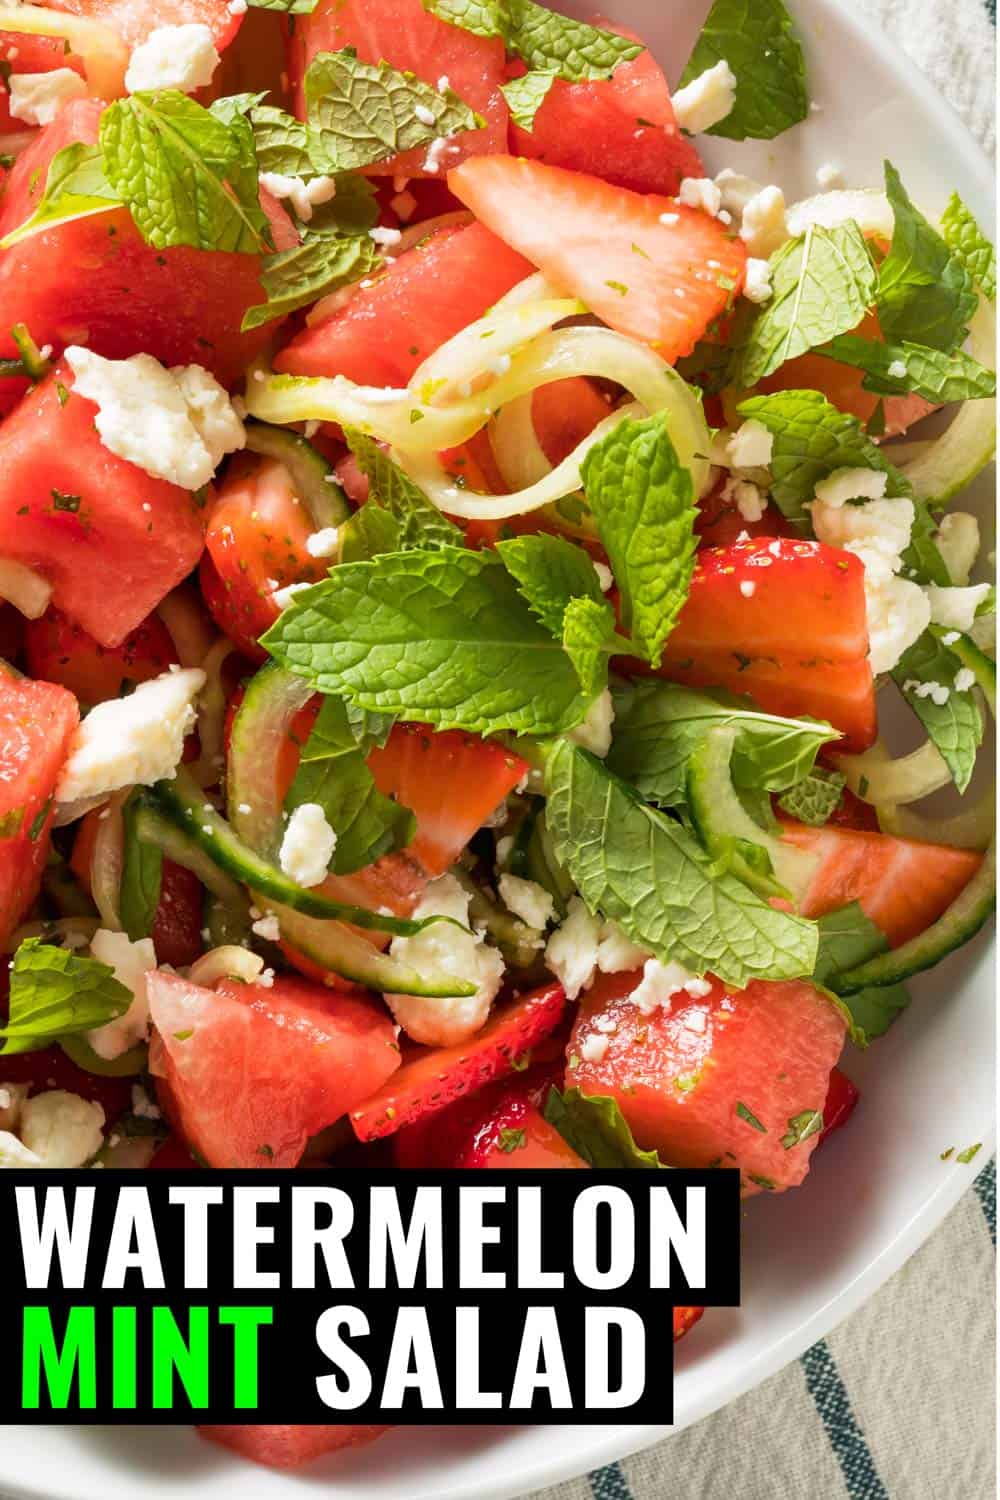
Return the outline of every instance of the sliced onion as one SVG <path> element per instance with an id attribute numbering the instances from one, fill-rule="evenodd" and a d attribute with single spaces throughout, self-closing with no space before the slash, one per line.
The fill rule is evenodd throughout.
<path id="1" fill-rule="evenodd" d="M 197 959 L 188 971 L 191 982 L 206 988 L 212 988 L 217 981 L 230 978 L 253 984 L 264 970 L 264 960 L 257 954 L 239 945 L 231 944 L 214 948 Z"/>
<path id="2" fill-rule="evenodd" d="M 91 797 L 78 799 L 74 801 L 57 803 L 53 819 L 53 827 L 63 827 L 79 820 L 91 811 L 104 805 L 108 799 L 107 792 Z"/>
<path id="3" fill-rule="evenodd" d="M 880 828 L 885 833 L 918 841 L 945 845 L 956 848 L 984 851 L 992 840 L 995 824 L 995 792 L 989 789 L 968 807 L 948 816 L 934 817 L 915 811 L 908 807 L 887 803 L 875 806 Z"/>
<path id="4" fill-rule="evenodd" d="M 849 789 L 862 800 L 874 804 L 903 804 L 917 801 L 951 784 L 951 774 L 942 756 L 932 741 L 928 740 L 916 750 L 902 757 L 889 758 L 881 742 L 861 755 L 831 754 L 831 758 L 846 778 Z"/>
<path id="5" fill-rule="evenodd" d="M 156 612 L 169 633 L 179 660 L 184 668 L 200 667 L 219 640 L 219 636 L 212 623 L 196 590 L 188 584 L 182 584 L 165 597 L 158 606 Z"/>
<path id="6" fill-rule="evenodd" d="M 198 696 L 198 718 L 197 722 L 200 750 L 199 760 L 188 769 L 201 786 L 212 786 L 220 780 L 224 762 L 224 729 L 227 700 L 222 671 L 225 660 L 236 648 L 227 638 L 221 637 L 214 644 L 201 664 L 207 678 Z"/>
<path id="7" fill-rule="evenodd" d="M 433 406 L 444 406 L 456 395 L 468 395 L 475 384 L 485 378 L 494 381 L 504 374 L 511 363 L 512 353 L 558 323 L 585 312 L 584 304 L 572 299 L 548 299 L 529 303 L 516 309 L 494 314 L 469 326 L 426 360 L 410 382 L 410 389 Z"/>
<path id="8" fill-rule="evenodd" d="M 106 100 L 118 98 L 125 93 L 124 77 L 129 61 L 129 52 L 117 31 L 102 23 L 87 17 L 46 9 L 40 6 L 12 4 L 0 6 L 0 31 L 63 38 L 68 42 L 70 48 L 84 63 L 88 87 L 93 95 Z"/>
<path id="9" fill-rule="evenodd" d="M 112 794 L 106 812 L 98 819 L 97 830 L 91 860 L 91 894 L 100 914 L 102 927 L 112 931 L 121 931 L 120 906 L 121 883 L 124 866 L 124 825 L 122 811 L 123 804 L 131 792 L 131 787 Z"/>
<path id="10" fill-rule="evenodd" d="M 877 236 L 881 239 L 891 240 L 894 229 L 894 215 L 886 194 L 880 190 L 839 190 L 815 195 L 791 205 L 785 214 L 791 237 L 801 236 L 812 224 L 831 229 L 850 220 L 855 221 L 863 234 Z"/>
<path id="11" fill-rule="evenodd" d="M 550 472 L 552 467 L 538 440 L 533 418 L 533 392 L 511 402 L 496 415 L 489 427 L 489 438 L 493 454 L 502 478 L 510 491 L 521 490 L 537 482 Z"/>
<path id="12" fill-rule="evenodd" d="M 52 594 L 52 584 L 35 570 L 19 562 L 0 558 L 0 598 L 9 602 L 26 618 L 34 620 L 41 617 L 49 605 Z"/>

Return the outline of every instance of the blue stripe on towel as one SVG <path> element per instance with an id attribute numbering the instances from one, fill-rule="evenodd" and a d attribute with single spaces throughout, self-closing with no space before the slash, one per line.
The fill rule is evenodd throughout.
<path id="1" fill-rule="evenodd" d="M 822 1340 L 800 1357 L 807 1384 L 842 1472 L 849 1500 L 888 1500 L 888 1494 L 876 1469 L 873 1458 L 852 1410 L 848 1394 L 827 1344 Z"/>
<path id="2" fill-rule="evenodd" d="M 981 1204 L 993 1244 L 996 1245 L 996 1162 L 995 1157 L 975 1180 L 974 1187 Z"/>
<path id="3" fill-rule="evenodd" d="M 633 1500 L 632 1493 L 619 1463 L 615 1463 L 592 1472 L 588 1476 L 594 1500 Z"/>

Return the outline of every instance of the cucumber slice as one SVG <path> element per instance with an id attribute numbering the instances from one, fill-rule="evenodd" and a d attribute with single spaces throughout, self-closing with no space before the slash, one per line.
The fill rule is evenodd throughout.
<path id="1" fill-rule="evenodd" d="M 59 1045 L 66 1055 L 83 1071 L 99 1076 L 114 1077 L 138 1076 L 146 1069 L 148 1062 L 148 1049 L 145 1043 L 138 1044 L 114 1059 L 106 1059 L 97 1054 L 82 1035 L 71 1035 L 60 1038 Z"/>
<path id="2" fill-rule="evenodd" d="M 359 934 L 339 922 L 321 921 L 295 910 L 270 902 L 267 909 L 278 917 L 283 937 L 300 953 L 324 969 L 384 994 L 411 994 L 423 997 L 440 998 L 473 995 L 476 985 L 441 972 L 422 973 L 376 949 Z"/>
<path id="3" fill-rule="evenodd" d="M 456 865 L 452 873 L 470 897 L 469 918 L 474 925 L 484 927 L 494 941 L 508 963 L 522 970 L 534 967 L 539 961 L 541 955 L 536 932 L 494 900 L 461 866 Z"/>
<path id="4" fill-rule="evenodd" d="M 233 722 L 227 773 L 227 809 L 230 823 L 240 838 L 251 848 L 266 858 L 275 858 L 281 841 L 281 803 L 278 799 L 277 761 L 287 740 L 293 720 L 314 694 L 307 681 L 270 662 L 260 669 L 247 686 L 244 697 Z"/>
<path id="5" fill-rule="evenodd" d="M 736 794 L 731 778 L 730 763 L 737 732 L 732 726 L 720 725 L 708 731 L 687 764 L 687 804 L 696 829 L 707 851 L 747 885 L 765 897 L 778 896 L 800 902 L 810 886 L 818 861 L 818 856 L 791 847 L 765 831 L 747 813 Z"/>
<path id="6" fill-rule="evenodd" d="M 249 899 L 241 886 L 220 869 L 206 852 L 188 833 L 162 814 L 149 793 L 143 794 L 142 803 L 137 812 L 135 824 L 136 835 L 141 841 L 155 845 L 174 862 L 192 871 L 226 911 L 229 923 L 228 930 L 231 934 L 236 926 L 241 928 L 244 935 L 250 932 Z"/>
<path id="7" fill-rule="evenodd" d="M 304 503 L 317 529 L 337 526 L 349 518 L 351 510 L 343 490 L 336 480 L 332 466 L 306 438 L 297 432 L 263 423 L 251 422 L 246 425 L 246 447 L 250 451 L 279 460 L 289 473 L 294 489 Z"/>

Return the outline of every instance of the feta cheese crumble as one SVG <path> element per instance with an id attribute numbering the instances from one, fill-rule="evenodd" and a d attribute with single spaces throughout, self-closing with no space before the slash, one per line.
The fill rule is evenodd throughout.
<path id="1" fill-rule="evenodd" d="M 747 261 L 743 295 L 747 300 L 756 305 L 761 305 L 771 300 L 773 293 L 769 261 L 751 255 Z"/>
<path id="2" fill-rule="evenodd" d="M 60 804 L 101 797 L 128 785 L 148 785 L 172 776 L 182 757 L 185 737 L 196 721 L 194 701 L 205 682 L 205 673 L 198 668 L 168 672 L 141 684 L 128 697 L 104 701 L 93 708 L 78 726 L 55 792 Z"/>
<path id="3" fill-rule="evenodd" d="M 386 1001 L 400 1026 L 413 1040 L 429 1045 L 458 1045 L 479 1031 L 485 1022 L 503 978 L 504 964 L 501 954 L 468 929 L 469 896 L 453 875 L 447 874 L 430 883 L 412 915 L 418 920 L 434 915 L 451 917 L 454 921 L 434 923 L 413 937 L 394 937 L 390 949 L 391 956 L 419 971 L 439 970 L 477 985 L 472 996 L 439 998 L 386 994 Z"/>
<path id="4" fill-rule="evenodd" d="M 597 951 L 597 969 L 603 973 L 616 973 L 640 968 L 650 955 L 647 950 L 634 943 L 614 921 L 608 921 L 603 924 Z"/>
<path id="5" fill-rule="evenodd" d="M 967 633 L 972 629 L 977 610 L 990 593 L 990 586 L 986 583 L 964 587 L 943 587 L 931 585 L 926 588 L 932 622 L 947 629 Z"/>
<path id="6" fill-rule="evenodd" d="M 601 591 L 606 593 L 612 588 L 614 581 L 613 573 L 609 567 L 596 559 L 593 564 Z"/>
<path id="7" fill-rule="evenodd" d="M 591 704 L 582 722 L 569 732 L 566 738 L 586 749 L 599 758 L 606 757 L 611 747 L 612 729 L 614 718 L 614 707 L 610 689 L 605 689 Z"/>
<path id="8" fill-rule="evenodd" d="M 34 1154 L 45 1168 L 76 1168 L 82 1166 L 102 1148 L 105 1113 L 100 1104 L 87 1101 L 75 1094 L 62 1090 L 52 1090 L 30 1097 L 23 1106 L 20 1130 L 21 1140 L 25 1148 Z"/>
<path id="9" fill-rule="evenodd" d="M 280 925 L 278 917 L 271 913 L 253 920 L 251 930 L 255 935 L 266 941 L 275 942 L 280 941 Z"/>
<path id="10" fill-rule="evenodd" d="M 151 32 L 145 41 L 134 49 L 125 76 L 125 86 L 129 93 L 162 89 L 176 89 L 184 93 L 190 93 L 209 84 L 220 61 L 210 28 L 200 22 L 159 27 Z"/>
<path id="11" fill-rule="evenodd" d="M 835 163 L 827 162 L 820 165 L 816 172 L 816 180 L 821 190 L 826 191 L 836 188 L 841 188 L 844 184 L 844 179 L 842 171 Z"/>
<path id="12" fill-rule="evenodd" d="M 106 359 L 81 346 L 70 345 L 64 353 L 74 376 L 74 390 L 98 406 L 95 424 L 105 448 L 154 476 L 189 490 L 197 490 L 210 481 L 223 456 L 245 446 L 245 430 L 226 391 L 207 370 L 195 364 L 168 369 L 150 355 L 138 354 L 122 360 Z"/>
<path id="13" fill-rule="evenodd" d="M 313 586 L 309 583 L 303 582 L 298 582 L 274 590 L 271 597 L 276 606 L 282 611 L 290 607 L 296 594 Z"/>
<path id="14" fill-rule="evenodd" d="M 682 965 L 673 961 L 666 964 L 651 956 L 644 965 L 642 980 L 629 997 L 645 1017 L 651 1015 L 659 1008 L 668 1005 L 673 996 L 683 991 L 693 998 L 702 998 L 711 992 L 711 981 L 693 975 Z"/>
<path id="15" fill-rule="evenodd" d="M 505 873 L 500 876 L 498 885 L 499 895 L 507 909 L 531 928 L 542 930 L 553 920 L 555 913 L 554 900 L 551 894 L 536 882 Z"/>
<path id="16" fill-rule="evenodd" d="M 776 186 L 771 185 L 761 189 L 744 207 L 740 235 L 746 244 L 751 257 L 767 259 L 788 239 L 789 233 L 786 218 L 786 202 L 782 190 Z"/>
<path id="17" fill-rule="evenodd" d="M 132 992 L 134 998 L 127 1011 L 120 1017 L 86 1034 L 86 1039 L 95 1053 L 107 1060 L 113 1060 L 146 1039 L 149 1015 L 145 976 L 156 967 L 157 961 L 153 942 L 149 937 L 132 942 L 125 933 L 99 929 L 91 940 L 90 951 L 94 958 L 110 966 L 116 979 Z"/>
<path id="18" fill-rule="evenodd" d="M 963 666 L 956 674 L 954 681 L 954 690 L 960 693 L 968 692 L 976 683 L 976 677 L 975 672 L 971 669 Z"/>
<path id="19" fill-rule="evenodd" d="M 714 217 L 719 215 L 721 207 L 721 191 L 711 178 L 684 178 L 681 183 L 677 196 L 679 202 L 689 207 L 700 209 Z"/>
<path id="20" fill-rule="evenodd" d="M 904 360 L 897 359 L 890 362 L 886 371 L 891 379 L 903 380 L 907 374 L 907 367 Z"/>
<path id="21" fill-rule="evenodd" d="M 286 199 L 291 203 L 297 217 L 304 223 L 311 221 L 314 208 L 333 199 L 336 194 L 336 179 L 328 176 L 317 176 L 307 181 L 298 176 L 267 172 L 259 174 L 260 185 L 275 198 Z"/>
<path id="22" fill-rule="evenodd" d="M 340 543 L 339 527 L 325 527 L 311 534 L 306 541 L 306 549 L 310 556 L 317 558 L 327 558 L 336 556 L 339 551 Z"/>
<path id="23" fill-rule="evenodd" d="M 58 68 L 50 71 L 31 74 L 13 74 L 8 78 L 9 112 L 12 117 L 34 126 L 45 126 L 52 123 L 65 104 L 75 99 L 86 97 L 88 92 L 86 81 L 70 68 Z"/>
<path id="24" fill-rule="evenodd" d="M 728 116 L 735 105 L 737 80 L 728 63 L 723 59 L 699 75 L 673 95 L 672 101 L 677 122 L 680 128 L 694 134 L 705 132 Z"/>
<path id="25" fill-rule="evenodd" d="M 969 513 L 950 511 L 941 518 L 938 529 L 933 539 L 947 568 L 952 585 L 966 585 L 980 550 L 980 530 L 977 518 Z"/>
<path id="26" fill-rule="evenodd" d="M 744 422 L 730 437 L 726 446 L 730 467 L 740 469 L 769 467 L 773 452 L 773 434 L 760 422 L 752 418 Z"/>
<path id="27" fill-rule="evenodd" d="M 279 861 L 282 871 L 298 884 L 307 888 L 319 885 L 326 878 L 328 867 L 336 848 L 337 836 L 327 821 L 322 807 L 316 803 L 303 803 L 294 809 L 284 833 L 279 853 Z"/>
<path id="28" fill-rule="evenodd" d="M 585 1037 L 579 1047 L 579 1056 L 583 1062 L 599 1062 L 603 1060 L 608 1050 L 610 1043 L 608 1036 L 593 1032 Z"/>
<path id="29" fill-rule="evenodd" d="M 877 470 L 861 468 L 839 468 L 815 485 L 815 498 L 827 506 L 838 507 L 853 499 L 880 499 L 885 496 L 888 480 L 887 473 Z"/>
<path id="30" fill-rule="evenodd" d="M 730 168 L 723 168 L 714 179 L 720 190 L 723 208 L 730 212 L 734 217 L 741 219 L 747 204 L 761 192 L 763 185 L 754 179 Z"/>
<path id="31" fill-rule="evenodd" d="M 597 967 L 599 946 L 601 939 L 601 924 L 598 918 L 591 915 L 581 897 L 575 895 L 569 900 L 566 918 L 550 938 L 545 951 L 545 963 L 561 984 L 568 999 L 573 1000 L 592 983 Z"/>

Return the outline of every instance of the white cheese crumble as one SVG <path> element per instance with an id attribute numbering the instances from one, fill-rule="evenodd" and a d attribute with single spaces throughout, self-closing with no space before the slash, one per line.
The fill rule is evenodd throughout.
<path id="1" fill-rule="evenodd" d="M 274 590 L 271 597 L 278 609 L 283 611 L 292 604 L 296 594 L 313 586 L 306 582 L 297 582 Z"/>
<path id="2" fill-rule="evenodd" d="M 752 418 L 743 422 L 728 440 L 726 447 L 731 467 L 740 469 L 769 467 L 773 452 L 773 434 L 760 422 Z"/>
<path id="3" fill-rule="evenodd" d="M 259 180 L 262 187 L 277 199 L 286 199 L 291 203 L 297 217 L 304 223 L 311 221 L 314 208 L 333 199 L 336 194 L 336 179 L 328 176 L 317 176 L 307 181 L 298 176 L 266 172 L 259 175 Z"/>
<path id="4" fill-rule="evenodd" d="M 947 568 L 952 584 L 966 586 L 980 550 L 980 530 L 976 516 L 958 511 L 950 511 L 943 516 L 933 539 Z"/>
<path id="5" fill-rule="evenodd" d="M 947 629 L 967 633 L 972 629 L 977 610 L 990 593 L 989 585 L 985 583 L 966 587 L 943 587 L 931 585 L 926 588 L 932 622 Z"/>
<path id="6" fill-rule="evenodd" d="M 602 759 L 607 756 L 611 746 L 614 707 L 610 689 L 605 689 L 591 704 L 582 722 L 568 733 L 567 738 Z"/>
<path id="7" fill-rule="evenodd" d="M 694 134 L 705 132 L 728 116 L 735 105 L 737 80 L 728 63 L 723 59 L 699 75 L 673 95 L 672 101 L 677 122 L 680 128 Z"/>
<path id="8" fill-rule="evenodd" d="M 930 698 L 933 703 L 938 706 L 945 706 L 950 696 L 950 688 L 935 681 L 928 681 L 922 682 L 917 679 L 909 679 L 904 684 L 904 690 L 921 699 Z"/>
<path id="9" fill-rule="evenodd" d="M 440 171 L 445 154 L 448 150 L 449 144 L 447 137 L 437 137 L 430 144 L 423 165 L 423 170 L 434 176 Z"/>
<path id="10" fill-rule="evenodd" d="M 761 305 L 771 300 L 773 293 L 769 260 L 751 256 L 747 261 L 743 295 L 747 300 L 756 305 Z"/>
<path id="11" fill-rule="evenodd" d="M 115 932 L 102 928 L 95 933 L 90 945 L 91 956 L 112 968 L 115 978 L 132 992 L 134 998 L 127 1011 L 120 1017 L 86 1034 L 86 1039 L 95 1053 L 107 1060 L 113 1060 L 146 1039 L 149 1014 L 145 976 L 156 967 L 156 956 L 152 939 L 145 938 L 132 942 L 124 932 Z"/>
<path id="12" fill-rule="evenodd" d="M 278 917 L 271 913 L 253 920 L 251 930 L 255 935 L 266 941 L 275 942 L 280 941 L 280 925 Z"/>
<path id="13" fill-rule="evenodd" d="M 603 924 L 597 951 L 597 969 L 604 973 L 616 973 L 640 968 L 649 956 L 648 951 L 634 943 L 614 921 L 608 921 Z"/>
<path id="14" fill-rule="evenodd" d="M 324 527 L 311 534 L 306 541 L 306 549 L 310 556 L 317 558 L 327 558 L 336 556 L 339 552 L 340 542 L 340 536 L 339 527 Z"/>
<path id="15" fill-rule="evenodd" d="M 886 371 L 891 379 L 903 380 L 907 374 L 907 366 L 904 360 L 898 359 L 890 362 Z"/>
<path id="16" fill-rule="evenodd" d="M 761 192 L 763 185 L 754 179 L 725 167 L 714 179 L 720 190 L 723 208 L 730 212 L 734 217 L 741 218 L 747 204 Z"/>
<path id="17" fill-rule="evenodd" d="M 608 1036 L 596 1033 L 589 1033 L 579 1046 L 579 1055 L 582 1061 L 599 1063 L 603 1060 L 608 1050 L 610 1043 Z"/>
<path id="18" fill-rule="evenodd" d="M 55 792 L 60 803 L 97 798 L 129 785 L 150 785 L 173 774 L 182 757 L 185 737 L 197 719 L 193 702 L 207 679 L 199 668 L 165 673 L 140 685 L 127 697 L 103 701 L 90 711 L 77 728 Z"/>
<path id="19" fill-rule="evenodd" d="M 145 41 L 134 49 L 125 76 L 125 85 L 129 93 L 149 90 L 176 89 L 184 93 L 190 93 L 209 84 L 220 61 L 210 28 L 200 22 L 159 27 L 151 32 Z"/>
<path id="20" fill-rule="evenodd" d="M 416 104 L 414 107 L 414 115 L 418 121 L 428 127 L 433 127 L 436 122 L 436 117 L 433 111 L 423 104 Z"/>
<path id="21" fill-rule="evenodd" d="M 739 585 L 741 596 L 748 599 L 754 595 L 756 586 L 754 581 L 749 580 L 743 580 Z"/>
<path id="22" fill-rule="evenodd" d="M 10 115 L 30 125 L 45 126 L 52 123 L 65 104 L 75 99 L 86 97 L 88 92 L 86 81 L 70 68 L 58 68 L 50 71 L 32 74 L 12 74 L 8 80 Z"/>
<path id="23" fill-rule="evenodd" d="M 779 187 L 771 185 L 761 189 L 744 207 L 740 235 L 747 245 L 750 256 L 767 259 L 788 239 L 785 196 Z"/>
<path id="24" fill-rule="evenodd" d="M 503 978 L 504 964 L 501 954 L 467 928 L 469 897 L 453 875 L 447 874 L 430 883 L 412 915 L 418 920 L 434 915 L 451 917 L 454 921 L 434 923 L 415 936 L 393 938 L 390 955 L 420 972 L 439 970 L 477 985 L 472 996 L 440 998 L 386 994 L 386 1000 L 397 1021 L 411 1038 L 427 1045 L 458 1045 L 479 1031 L 485 1022 Z"/>
<path id="25" fill-rule="evenodd" d="M 607 565 L 602 562 L 595 560 L 593 564 L 601 591 L 606 593 L 611 589 L 614 583 L 614 578 L 611 570 Z"/>
<path id="26" fill-rule="evenodd" d="M 767 503 L 767 495 L 753 482 L 735 477 L 730 477 L 723 486 L 721 497 L 724 502 L 734 504 L 743 519 L 749 523 L 760 521 L 764 515 Z"/>
<path id="27" fill-rule="evenodd" d="M 87 1101 L 75 1094 L 62 1090 L 52 1090 L 30 1097 L 23 1107 L 20 1132 L 23 1145 L 39 1159 L 42 1166 L 48 1168 L 76 1168 L 83 1165 L 98 1152 L 103 1144 L 104 1111 L 100 1104 Z"/>
<path id="28" fill-rule="evenodd" d="M 507 909 L 531 928 L 542 930 L 553 920 L 555 912 L 553 896 L 536 882 L 505 873 L 500 876 L 498 885 L 499 895 Z"/>
<path id="29" fill-rule="evenodd" d="M 975 672 L 971 669 L 963 666 L 956 674 L 954 681 L 954 688 L 956 692 L 963 693 L 969 691 L 976 684 L 976 677 Z"/>
<path id="30" fill-rule="evenodd" d="M 838 507 L 853 499 L 880 499 L 885 495 L 888 479 L 887 473 L 878 470 L 862 468 L 839 468 L 815 485 L 815 498 L 827 506 Z"/>
<path id="31" fill-rule="evenodd" d="M 94 422 L 105 448 L 149 473 L 189 490 L 197 490 L 210 481 L 223 456 L 245 445 L 245 430 L 226 391 L 207 370 L 195 364 L 168 369 L 150 355 L 138 354 L 122 360 L 106 359 L 85 348 L 71 344 L 65 356 L 73 372 L 76 393 L 94 402 L 99 409 Z"/>
<path id="32" fill-rule="evenodd" d="M 403 237 L 400 230 L 389 227 L 376 225 L 367 232 L 374 243 L 383 247 L 390 247 L 399 243 Z"/>
<path id="33" fill-rule="evenodd" d="M 327 821 L 322 807 L 316 803 L 303 803 L 294 809 L 284 833 L 279 854 L 279 861 L 282 871 L 298 884 L 307 888 L 321 884 L 326 877 L 329 864 L 336 848 L 337 836 Z"/>
<path id="34" fill-rule="evenodd" d="M 680 203 L 693 208 L 702 210 L 714 217 L 719 215 L 721 207 L 721 191 L 711 178 L 684 178 L 681 183 L 677 196 Z"/>
<path id="35" fill-rule="evenodd" d="M 835 163 L 827 162 L 820 165 L 816 172 L 816 180 L 821 190 L 826 191 L 836 188 L 841 188 L 844 184 L 844 179 L 842 171 Z"/>
<path id="36" fill-rule="evenodd" d="M 629 998 L 643 1015 L 648 1016 L 661 1007 L 668 1005 L 673 996 L 683 991 L 693 998 L 702 998 L 711 992 L 711 981 L 692 975 L 683 965 L 672 961 L 666 964 L 652 956 L 645 962 L 642 979 Z"/>
<path id="37" fill-rule="evenodd" d="M 573 1000 L 593 981 L 598 961 L 598 952 L 601 939 L 601 922 L 591 915 L 581 897 L 575 896 L 570 899 L 566 918 L 549 940 L 545 952 L 546 965 L 559 981 L 568 999 Z"/>

